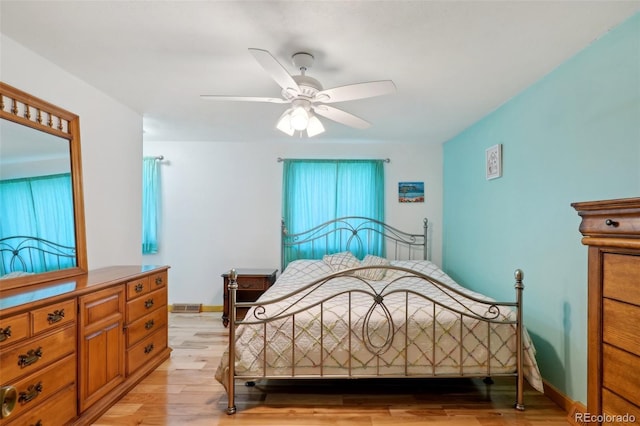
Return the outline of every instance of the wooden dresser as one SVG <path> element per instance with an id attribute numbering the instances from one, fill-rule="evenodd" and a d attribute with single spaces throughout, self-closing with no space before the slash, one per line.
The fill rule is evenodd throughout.
<path id="1" fill-rule="evenodd" d="M 640 422 L 640 198 L 573 203 L 574 207 L 582 218 L 580 230 L 583 236 L 582 242 L 588 247 L 588 369 L 587 410 L 591 416 L 605 415 L 603 424 L 624 423 L 624 416 L 633 416 Z"/>
<path id="2" fill-rule="evenodd" d="M 0 398 L 2 405 L 0 425 L 89 425 L 141 380 L 169 357 L 171 350 L 167 344 L 167 286 L 168 266 L 118 266 L 91 271 L 87 274 L 2 292 L 0 299 Z"/>

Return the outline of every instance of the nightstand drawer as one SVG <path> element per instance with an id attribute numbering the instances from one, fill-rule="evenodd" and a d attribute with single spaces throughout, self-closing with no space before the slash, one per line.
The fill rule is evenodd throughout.
<path id="1" fill-rule="evenodd" d="M 270 284 L 269 280 L 264 277 L 238 277 L 237 282 L 238 286 L 238 290 L 266 290 Z"/>

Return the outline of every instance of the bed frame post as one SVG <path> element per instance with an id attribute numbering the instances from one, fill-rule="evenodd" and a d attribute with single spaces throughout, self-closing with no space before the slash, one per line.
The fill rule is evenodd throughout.
<path id="1" fill-rule="evenodd" d="M 227 415 L 236 414 L 235 397 L 235 342 L 236 320 L 236 291 L 238 287 L 237 280 L 237 273 L 235 269 L 231 269 L 229 275 L 228 294 L 229 292 L 229 313 L 230 321 L 229 328 L 228 369 L 228 383 L 227 385 L 228 401 Z"/>
<path id="2" fill-rule="evenodd" d="M 523 399 L 524 382 L 523 359 L 523 309 L 522 296 L 524 288 L 523 282 L 524 274 L 522 270 L 516 269 L 515 273 L 514 273 L 516 281 L 515 286 L 516 292 L 517 314 L 516 337 L 516 343 L 517 347 L 516 351 L 517 373 L 517 384 L 515 409 L 522 411 L 525 409 Z"/>
<path id="3" fill-rule="evenodd" d="M 429 260 L 428 257 L 428 244 L 427 240 L 428 232 L 428 219 L 424 217 L 423 224 L 424 239 L 423 242 L 424 243 L 423 250 L 423 260 Z"/>

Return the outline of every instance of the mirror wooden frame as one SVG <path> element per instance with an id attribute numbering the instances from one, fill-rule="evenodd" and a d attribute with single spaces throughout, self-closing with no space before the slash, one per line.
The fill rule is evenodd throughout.
<path id="1" fill-rule="evenodd" d="M 86 239 L 81 159 L 80 132 L 79 116 L 0 81 L 0 119 L 8 120 L 31 128 L 35 130 L 44 132 L 69 140 L 75 230 L 76 250 L 76 267 L 46 272 L 15 278 L 0 280 L 0 290 L 4 290 L 22 287 L 62 278 L 72 277 L 86 273 L 88 269 L 88 264 L 86 250 Z"/>

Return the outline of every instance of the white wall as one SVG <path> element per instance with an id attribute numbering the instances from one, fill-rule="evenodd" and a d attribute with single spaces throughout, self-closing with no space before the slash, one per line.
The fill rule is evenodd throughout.
<path id="1" fill-rule="evenodd" d="M 386 194 L 386 221 L 404 230 L 422 234 L 422 219 L 426 216 L 433 225 L 431 234 L 432 261 L 441 264 L 442 184 L 442 150 L 440 146 L 430 147 L 397 143 L 392 144 L 372 143 L 322 143 L 296 139 L 292 142 L 273 143 L 167 142 L 144 142 L 144 154 L 152 156 L 161 155 L 165 157 L 161 169 L 163 214 L 158 255 L 145 256 L 145 263 L 169 264 L 171 268 L 169 303 L 199 303 L 218 306 L 222 304 L 222 280 L 220 275 L 233 267 L 280 268 L 280 240 L 282 163 L 277 162 L 277 157 L 296 158 L 390 158 L 392 162 L 385 164 Z M 398 181 L 424 181 L 426 203 L 398 203 Z"/>
<path id="2" fill-rule="evenodd" d="M 117 264 L 141 264 L 141 208 L 142 116 L 128 108 L 69 73 L 5 36 L 0 34 L 0 76 L 3 82 L 79 115 L 80 119 L 88 260 L 90 269 Z"/>

